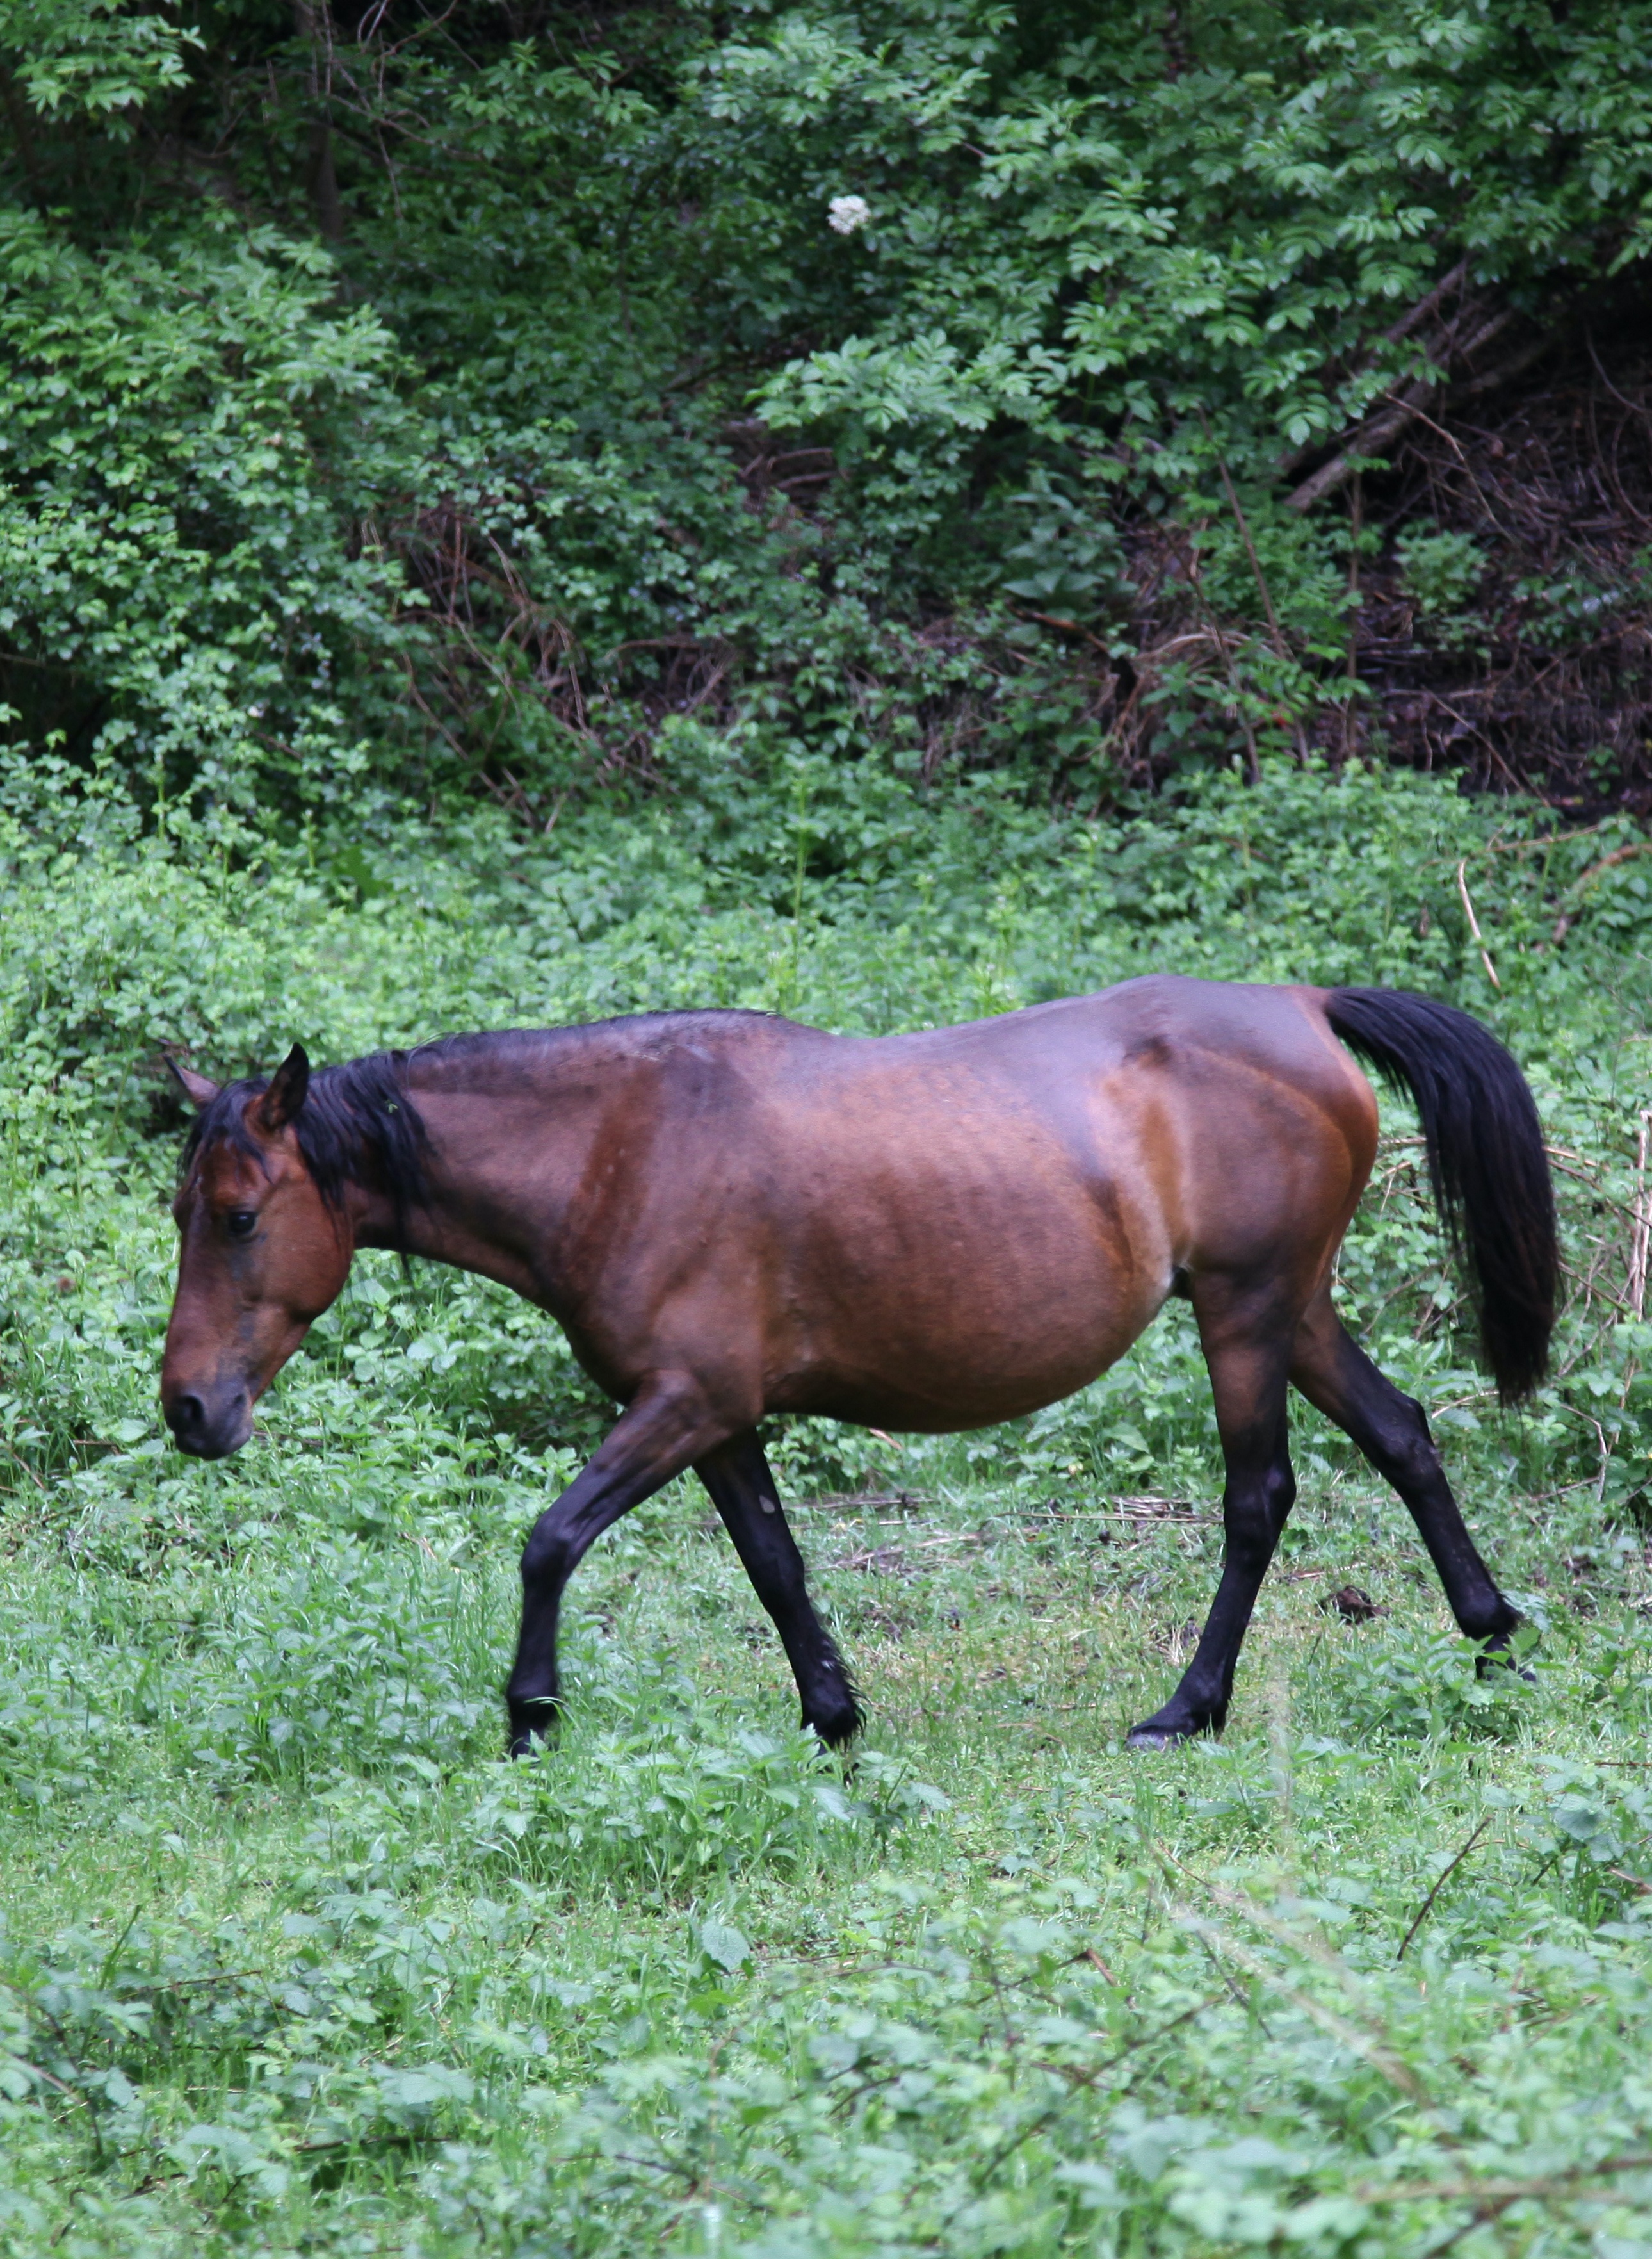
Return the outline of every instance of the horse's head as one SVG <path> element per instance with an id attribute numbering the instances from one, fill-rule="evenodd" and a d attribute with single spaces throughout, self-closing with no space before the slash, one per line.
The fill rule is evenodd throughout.
<path id="1" fill-rule="evenodd" d="M 160 1389 L 163 1414 L 182 1450 L 214 1459 L 239 1450 L 252 1430 L 253 1406 L 315 1320 L 337 1298 L 349 1272 L 355 1235 L 342 1206 L 324 1197 L 304 1158 L 296 1126 L 309 1086 L 309 1065 L 303 1049 L 296 1045 L 270 1082 L 218 1086 L 183 1067 L 173 1072 L 200 1114 L 173 1209 L 181 1236 L 179 1277 L 167 1336 Z"/>

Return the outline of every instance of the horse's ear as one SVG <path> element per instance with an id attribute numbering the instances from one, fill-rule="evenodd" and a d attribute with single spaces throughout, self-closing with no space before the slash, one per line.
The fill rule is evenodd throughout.
<path id="1" fill-rule="evenodd" d="M 217 1095 L 220 1086 L 169 1057 L 166 1062 L 168 1070 L 188 1101 L 198 1110 L 204 1110 Z"/>
<path id="2" fill-rule="evenodd" d="M 310 1075 L 309 1059 L 302 1045 L 296 1044 L 276 1072 L 257 1109 L 258 1126 L 269 1134 L 277 1134 L 295 1119 L 304 1104 Z"/>

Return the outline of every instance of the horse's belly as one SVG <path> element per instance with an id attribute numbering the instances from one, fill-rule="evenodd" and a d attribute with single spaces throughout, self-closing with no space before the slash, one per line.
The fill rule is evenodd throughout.
<path id="1" fill-rule="evenodd" d="M 926 1057 L 921 1065 L 844 1083 L 773 1128 L 774 1177 L 787 1187 L 763 1256 L 768 1313 L 765 1395 L 772 1408 L 815 1411 L 868 1424 L 940 1431 L 990 1424 L 1051 1402 L 1085 1385 L 1123 1353 L 1164 1301 L 1174 1268 L 1164 1205 L 1135 1124 L 1099 1098 L 1080 1059 L 1065 1059 L 1056 1088 L 1031 1072 L 980 1072 Z"/>
<path id="2" fill-rule="evenodd" d="M 985 1275 L 974 1267 L 907 1274 L 894 1293 L 870 1294 L 840 1310 L 836 1326 L 808 1329 L 810 1338 L 788 1371 L 774 1373 L 770 1408 L 806 1410 L 865 1424 L 938 1433 L 987 1425 L 1035 1410 L 1085 1386 L 1123 1354 L 1162 1305 L 1169 1283 L 1168 1267 L 1155 1265 L 1150 1277 L 1131 1261 L 1107 1260 L 1102 1249 L 1070 1243 L 1042 1262 L 1025 1244 Z"/>
<path id="3" fill-rule="evenodd" d="M 1001 1371 L 915 1372 L 900 1381 L 885 1375 L 807 1375 L 777 1387 L 768 1410 L 807 1412 L 860 1425 L 921 1433 L 951 1433 L 993 1425 L 1042 1408 L 1085 1386 L 1122 1355 L 1133 1336 L 1108 1352 L 1047 1365 L 1034 1373 L 1007 1373 Z"/>

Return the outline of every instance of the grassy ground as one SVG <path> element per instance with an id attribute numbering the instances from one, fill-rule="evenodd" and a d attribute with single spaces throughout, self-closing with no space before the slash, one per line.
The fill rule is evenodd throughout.
<path id="1" fill-rule="evenodd" d="M 515 1599 L 493 1500 L 479 1530 L 406 1522 L 352 1537 L 313 1513 L 237 1529 L 233 1478 L 219 1481 L 219 1523 L 183 1533 L 138 1576 L 94 1520 L 73 1535 L 20 1514 L 3 1595 L 12 1671 L 12 1819 L 7 1829 L 6 1971 L 14 2015 L 9 2228 L 18 2248 L 181 2250 L 207 2239 L 277 2249 L 1211 2249 L 1266 2242 L 1428 2249 L 1443 2236 L 1630 2247 L 1652 2182 L 1643 2043 L 1652 1864 L 1641 1797 L 1651 1684 L 1638 1657 L 1648 1574 L 1639 1543 L 1599 1549 L 1591 1499 L 1530 1501 L 1482 1536 L 1546 1618 L 1533 1682 L 1476 1679 L 1398 1507 L 1359 1482 L 1309 1490 L 1260 1610 L 1226 1742 L 1157 1757 L 1123 1752 L 1122 1729 L 1166 1691 L 1216 1570 L 1214 1505 L 952 1480 L 943 1460 L 907 1491 L 801 1507 L 800 1536 L 864 1682 L 873 1724 L 850 1776 L 796 1735 L 784 1660 L 705 1504 L 685 1489 L 640 1509 L 587 1563 L 571 1631 L 573 1706 L 560 1749 L 509 1770 L 494 1755 Z M 1353 1582 L 1388 1613 L 1349 1624 L 1324 1600 Z"/>
<path id="2" fill-rule="evenodd" d="M 1646 1068 L 1645 888 L 1631 859 L 1590 876 L 1599 838 L 1556 851 L 1434 788 L 1284 779 L 1151 829 L 1016 833 L 766 909 L 740 873 L 687 873 L 644 828 L 600 863 L 499 850 L 345 887 L 275 849 L 257 882 L 194 851 L 80 845 L 11 866 L 0 1188 L 0 2238 L 23 2253 L 843 2254 L 1567 2251 L 1633 2259 L 1652 2243 L 1652 1864 L 1646 1532 L 1651 1334 L 1625 1307 Z M 603 1414 L 544 1322 L 494 1288 L 370 1258 L 267 1400 L 253 1444 L 222 1466 L 185 1465 L 156 1435 L 153 1387 L 172 1248 L 164 1202 L 176 1140 L 142 1060 L 177 1030 L 220 1069 L 303 1034 L 324 1058 L 406 1033 L 709 996 L 874 1028 L 1004 1007 L 1167 961 L 1208 972 L 1404 979 L 1471 1003 L 1511 1038 L 1536 1081 L 1562 1164 L 1571 1293 L 1552 1385 L 1519 1421 L 1492 1413 L 1399 1118 L 1341 1273 L 1349 1317 L 1431 1411 L 1480 1541 L 1535 1625 L 1528 1677 L 1476 1674 L 1402 1512 L 1310 1415 L 1297 1425 L 1301 1500 L 1258 1611 L 1225 1740 L 1153 1757 L 1125 1753 L 1122 1733 L 1167 1692 L 1215 1584 L 1220 1493 L 1204 1380 L 1178 1307 L 1114 1374 L 1066 1407 L 979 1437 L 899 1444 L 801 1422 L 773 1443 L 807 1560 L 863 1685 L 872 1723 L 849 1771 L 799 1735 L 783 1659 L 704 1498 L 679 1485 L 619 1524 L 580 1570 L 567 1628 L 570 1711 L 559 1748 L 506 1767 L 498 1692 L 515 1629 L 514 1557 L 530 1519 L 600 1433 Z M 1455 905 L 1466 883 L 1500 976 L 1496 992 Z M 1378 1611 L 1355 1622 L 1321 1604 L 1353 1584 Z"/>

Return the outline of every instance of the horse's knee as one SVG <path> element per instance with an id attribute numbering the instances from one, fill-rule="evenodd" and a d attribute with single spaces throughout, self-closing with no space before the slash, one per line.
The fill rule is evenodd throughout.
<path id="1" fill-rule="evenodd" d="M 535 1528 L 521 1557 L 521 1576 L 525 1593 L 559 1592 L 571 1572 L 574 1559 L 566 1538 L 558 1529 Z"/>
<path id="2" fill-rule="evenodd" d="M 1296 1500 L 1297 1488 L 1293 1471 L 1287 1460 L 1271 1465 L 1264 1478 L 1263 1489 L 1265 1504 L 1273 1536 L 1276 1540 L 1282 1530 Z"/>
<path id="3" fill-rule="evenodd" d="M 1266 1500 L 1257 1496 L 1236 1502 L 1229 1500 L 1224 1512 L 1224 1544 L 1227 1559 L 1260 1574 L 1268 1565 L 1276 1546 L 1278 1531 Z"/>
<path id="4" fill-rule="evenodd" d="M 1369 1455 L 1379 1472 L 1402 1496 L 1418 1492 L 1442 1477 L 1442 1463 L 1421 1404 L 1397 1393 L 1390 1415 L 1383 1422 Z"/>
<path id="5" fill-rule="evenodd" d="M 1228 1556 L 1243 1564 L 1265 1569 L 1297 1497 L 1294 1477 L 1288 1462 L 1275 1463 L 1250 1481 L 1229 1485 L 1224 1498 L 1224 1535 Z"/>

